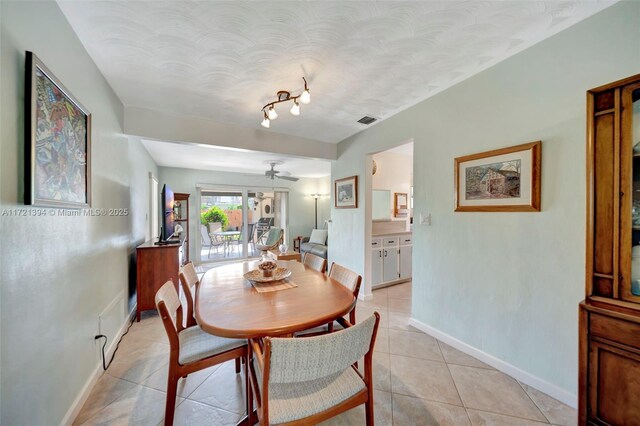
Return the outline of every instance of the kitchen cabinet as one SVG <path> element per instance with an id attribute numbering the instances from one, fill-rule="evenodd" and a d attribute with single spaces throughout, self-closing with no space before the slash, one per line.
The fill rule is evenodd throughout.
<path id="1" fill-rule="evenodd" d="M 371 243 L 371 263 L 372 267 L 371 280 L 372 289 L 373 288 L 411 279 L 412 259 L 412 236 L 409 234 L 400 234 L 396 235 L 388 235 L 377 237 L 373 237 Z"/>

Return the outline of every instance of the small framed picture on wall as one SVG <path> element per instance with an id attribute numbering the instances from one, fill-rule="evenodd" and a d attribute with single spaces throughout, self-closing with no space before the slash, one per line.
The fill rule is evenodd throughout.
<path id="1" fill-rule="evenodd" d="M 335 208 L 357 208 L 358 206 L 357 200 L 358 186 L 358 175 L 335 180 L 334 185 L 334 190 Z"/>

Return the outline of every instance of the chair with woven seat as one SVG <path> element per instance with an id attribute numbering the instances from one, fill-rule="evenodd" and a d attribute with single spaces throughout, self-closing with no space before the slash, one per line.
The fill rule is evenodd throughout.
<path id="1" fill-rule="evenodd" d="M 348 269 L 334 262 L 332 262 L 329 272 L 329 277 L 337 281 L 350 290 L 351 290 L 357 302 L 358 298 L 359 290 L 362 281 L 362 277 L 355 272 Z M 356 323 L 356 306 L 355 303 L 353 308 L 349 313 L 349 321 L 352 325 Z M 328 324 L 330 333 L 333 330 L 333 322 Z"/>
<path id="2" fill-rule="evenodd" d="M 283 240 L 283 236 L 284 232 L 282 228 L 274 227 L 267 232 L 261 235 L 260 239 L 255 243 L 255 246 L 258 250 L 263 251 L 273 250 L 279 246 Z"/>
<path id="3" fill-rule="evenodd" d="M 356 273 L 340 265 L 333 262 L 329 271 L 329 277 L 337 281 L 352 292 L 356 301 L 358 300 L 359 289 L 362 281 L 362 277 Z M 303 337 L 333 332 L 334 328 L 334 321 L 330 322 L 330 323 L 310 329 L 299 332 L 295 334 L 296 336 Z M 349 313 L 349 322 L 352 324 L 356 324 L 356 304 Z M 343 318 L 339 318 L 335 320 L 341 325 Z M 311 253 L 306 253 L 305 258 L 310 254 Z"/>
<path id="4" fill-rule="evenodd" d="M 303 264 L 310 267 L 318 272 L 325 273 L 327 266 L 327 260 L 319 256 L 313 254 L 309 252 L 306 252 L 303 259 Z"/>
<path id="5" fill-rule="evenodd" d="M 253 359 L 249 367 L 251 392 L 255 397 L 260 425 L 278 424 L 293 425 L 309 425 L 318 423 L 365 403 L 366 425 L 374 425 L 374 400 L 372 380 L 372 357 L 380 315 L 376 312 L 372 316 L 357 324 L 336 332 L 308 338 L 278 338 L 250 339 L 249 344 L 249 359 Z M 364 355 L 364 376 L 353 365 Z M 250 414 L 254 398 L 250 398 Z"/>
<path id="6" fill-rule="evenodd" d="M 178 381 L 181 377 L 185 377 L 189 374 L 240 357 L 247 356 L 247 345 L 245 340 L 224 338 L 210 334 L 204 331 L 197 325 L 184 328 L 183 323 L 183 309 L 173 282 L 169 280 L 156 293 L 155 302 L 168 336 L 170 347 L 169 366 L 164 425 L 172 425 L 174 416 Z"/>
<path id="7" fill-rule="evenodd" d="M 200 281 L 197 275 L 193 262 L 189 262 L 180 269 L 179 276 L 187 305 L 186 320 L 186 327 L 192 327 L 197 325 L 197 322 L 195 318 L 195 297 Z M 240 373 L 240 364 L 242 357 L 237 357 L 235 363 L 236 373 Z"/>

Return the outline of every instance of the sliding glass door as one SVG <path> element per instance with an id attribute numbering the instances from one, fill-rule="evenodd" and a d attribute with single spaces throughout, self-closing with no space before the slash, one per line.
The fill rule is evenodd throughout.
<path id="1" fill-rule="evenodd" d="M 260 256 L 254 245 L 264 233 L 269 231 L 273 227 L 285 229 L 285 242 L 287 237 L 288 213 L 288 192 L 275 190 L 237 189 L 233 189 L 200 189 L 200 262 L 208 262 L 240 260 Z"/>

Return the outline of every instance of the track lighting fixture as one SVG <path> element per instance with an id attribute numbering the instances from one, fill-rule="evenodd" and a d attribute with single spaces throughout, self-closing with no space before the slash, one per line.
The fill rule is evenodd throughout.
<path id="1" fill-rule="evenodd" d="M 263 127 L 268 128 L 270 127 L 270 121 L 268 117 L 266 112 L 263 111 L 264 118 L 261 124 Z"/>
<path id="2" fill-rule="evenodd" d="M 270 121 L 278 118 L 278 115 L 275 109 L 276 104 L 289 101 L 294 102 L 289 112 L 295 116 L 300 116 L 300 103 L 306 104 L 310 104 L 310 92 L 308 88 L 306 79 L 302 77 L 304 84 L 304 90 L 299 96 L 291 96 L 290 91 L 277 91 L 277 100 L 276 100 L 267 104 L 262 108 L 263 116 L 264 117 L 261 125 L 266 128 L 270 128 Z"/>

